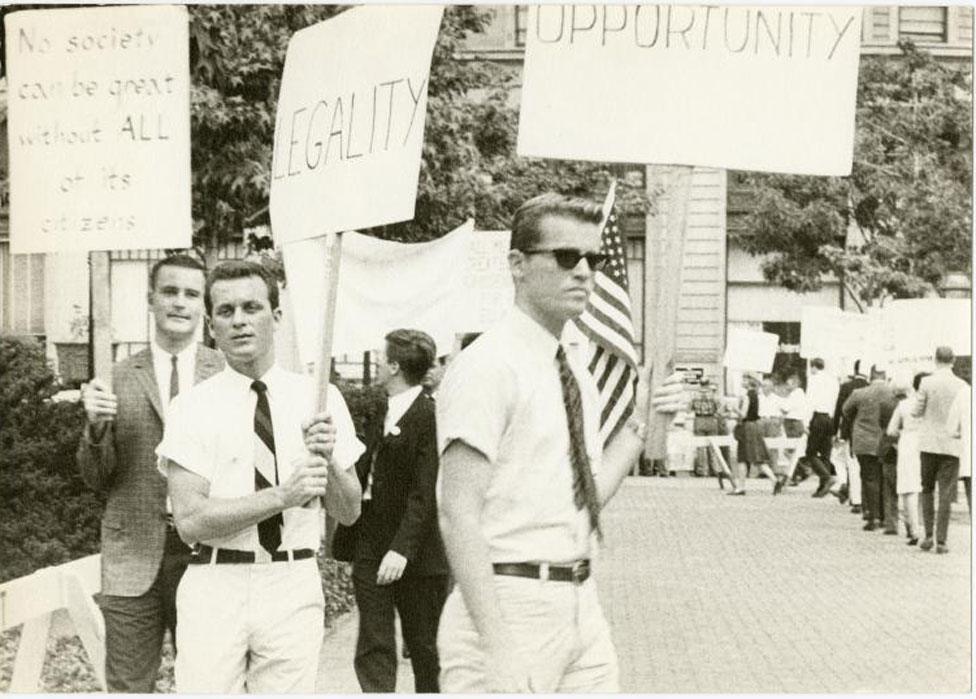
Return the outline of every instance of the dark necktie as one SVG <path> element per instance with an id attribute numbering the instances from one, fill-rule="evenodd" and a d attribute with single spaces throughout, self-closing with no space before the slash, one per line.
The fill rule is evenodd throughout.
<path id="1" fill-rule="evenodd" d="M 255 492 L 264 489 L 278 483 L 278 478 L 272 418 L 266 392 L 268 387 L 260 380 L 252 382 L 251 388 L 258 394 L 254 417 L 255 451 L 254 464 Z M 281 543 L 281 532 L 283 525 L 283 517 L 280 512 L 258 523 L 258 536 L 261 546 L 270 553 L 277 551 Z"/>
<path id="2" fill-rule="evenodd" d="M 591 526 L 602 540 L 602 534 L 599 524 L 599 516 L 600 506 L 595 482 L 590 467 L 589 458 L 585 448 L 581 394 L 576 380 L 569 366 L 561 344 L 557 350 L 556 356 L 569 430 L 570 444 L 570 458 L 573 470 L 573 487 L 574 503 L 577 509 L 587 508 Z"/>
<path id="3" fill-rule="evenodd" d="M 169 401 L 171 401 L 179 394 L 179 379 L 177 359 L 177 355 L 171 355 L 171 370 L 169 386 Z"/>

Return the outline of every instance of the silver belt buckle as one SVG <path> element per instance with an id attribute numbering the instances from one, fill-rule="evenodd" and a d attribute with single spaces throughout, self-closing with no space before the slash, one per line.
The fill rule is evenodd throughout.
<path id="1" fill-rule="evenodd" d="M 271 554 L 265 549 L 262 548 L 254 552 L 254 563 L 266 564 L 272 562 Z"/>
<path id="2" fill-rule="evenodd" d="M 585 581 L 584 574 L 586 564 L 585 561 L 575 561 L 572 566 L 571 573 L 573 582 L 578 585 L 583 583 Z"/>

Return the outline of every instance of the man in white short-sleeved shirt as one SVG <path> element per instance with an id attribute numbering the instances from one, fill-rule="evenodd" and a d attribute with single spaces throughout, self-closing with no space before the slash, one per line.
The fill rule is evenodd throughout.
<path id="1" fill-rule="evenodd" d="M 319 546 L 320 496 L 328 512 L 345 524 L 358 518 L 361 489 L 353 467 L 362 450 L 341 393 L 329 385 L 327 414 L 315 414 L 314 386 L 307 377 L 275 367 L 273 332 L 280 315 L 276 283 L 259 264 L 235 261 L 218 265 L 207 280 L 205 301 L 211 330 L 227 361 L 227 369 L 179 396 L 172 405 L 162 442 L 157 449 L 161 469 L 167 475 L 176 526 L 183 540 L 197 546 L 177 593 L 179 654 L 176 661 L 176 690 L 181 693 L 274 693 L 314 691 L 323 629 L 323 598 L 315 554 Z"/>
<path id="2" fill-rule="evenodd" d="M 515 309 L 499 324 L 486 332 L 450 364 L 437 396 L 438 439 L 441 457 L 438 497 L 440 526 L 456 586 L 442 614 L 438 638 L 442 692 L 540 692 L 619 691 L 616 655 L 590 573 L 600 508 L 611 498 L 643 449 L 644 419 L 651 401 L 658 411 L 672 414 L 688 402 L 679 376 L 673 375 L 649 402 L 645 375 L 638 389 L 634 416 L 604 448 L 600 442 L 596 385 L 584 366 L 560 342 L 568 321 L 582 314 L 594 282 L 594 268 L 603 264 L 600 233 L 601 209 L 588 202 L 547 193 L 526 202 L 514 216 L 509 263 L 515 286 Z"/>

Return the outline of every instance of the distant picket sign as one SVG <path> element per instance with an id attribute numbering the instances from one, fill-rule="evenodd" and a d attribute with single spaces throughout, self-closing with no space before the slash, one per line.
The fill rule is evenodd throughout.
<path id="1" fill-rule="evenodd" d="M 727 369 L 735 371 L 749 371 L 768 372 L 772 370 L 779 343 L 779 336 L 775 334 L 739 328 L 729 328 L 726 343 L 726 349 L 723 363 Z"/>
<path id="2" fill-rule="evenodd" d="M 518 143 L 519 155 L 582 160 L 687 165 L 814 175 L 847 175 L 851 172 L 862 7 L 776 7 L 649 5 L 535 5 L 529 11 Z"/>
<path id="3" fill-rule="evenodd" d="M 132 6 L 18 11 L 6 16 L 8 135 L 10 163 L 10 234 L 11 253 L 76 252 L 99 250 L 190 247 L 192 234 L 190 148 L 188 16 L 186 7 Z"/>
<path id="4" fill-rule="evenodd" d="M 934 350 L 939 346 L 949 346 L 957 356 L 971 356 L 972 305 L 970 299 L 925 298 L 893 300 L 870 313 L 844 312 L 837 308 L 809 306 L 803 307 L 801 318 L 801 355 L 808 359 L 819 357 L 835 365 L 831 369 L 839 374 L 850 372 L 854 361 L 860 359 L 862 372 L 868 371 L 873 364 L 896 374 L 904 375 L 934 368 Z"/>
<path id="5" fill-rule="evenodd" d="M 409 220 L 413 218 L 425 121 L 430 63 L 444 7 L 426 6 L 360 6 L 295 33 L 288 46 L 276 116 L 270 207 L 273 237 L 278 245 L 333 233 Z"/>

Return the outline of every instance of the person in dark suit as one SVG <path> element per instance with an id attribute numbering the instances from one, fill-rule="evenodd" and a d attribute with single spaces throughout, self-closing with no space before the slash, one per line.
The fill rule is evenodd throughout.
<path id="1" fill-rule="evenodd" d="M 367 450 L 356 465 L 364 491 L 362 513 L 353 527 L 338 527 L 333 549 L 337 560 L 352 560 L 354 589 L 359 613 L 359 628 L 354 665 L 363 692 L 395 692 L 397 663 L 394 610 L 400 615 L 403 636 L 412 663 L 417 693 L 439 692 L 439 664 L 436 643 L 438 622 L 448 591 L 448 566 L 437 524 L 435 489 L 438 468 L 434 400 L 422 390 L 422 380 L 435 359 L 434 341 L 421 331 L 400 329 L 387 334 L 385 355 L 381 357 L 377 380 L 388 395 L 386 413 L 367 427 Z"/>
<path id="2" fill-rule="evenodd" d="M 77 459 L 83 480 L 91 487 L 108 494 L 101 530 L 101 591 L 97 599 L 105 620 L 106 662 L 105 673 L 108 691 L 131 693 L 154 692 L 164 634 L 168 628 L 175 647 L 175 591 L 189 559 L 190 549 L 181 541 L 173 526 L 166 496 L 166 483 L 156 469 L 155 449 L 162 438 L 165 415 L 170 398 L 223 369 L 222 355 L 195 342 L 202 314 L 205 274 L 203 265 L 189 256 L 177 255 L 158 261 L 151 270 L 148 302 L 156 332 L 151 347 L 114 365 L 111 386 L 96 377 L 81 390 L 88 420 L 78 448 Z"/>
<path id="3" fill-rule="evenodd" d="M 866 532 L 877 529 L 882 520 L 887 534 L 897 534 L 897 504 L 889 498 L 885 498 L 886 509 L 882 512 L 882 489 L 894 491 L 894 484 L 887 487 L 880 457 L 883 446 L 884 431 L 893 412 L 895 401 L 893 392 L 886 382 L 885 372 L 873 367 L 869 386 L 854 390 L 843 405 L 843 417 L 851 426 L 851 437 L 852 449 L 860 465 L 860 474 L 864 489 L 864 507 L 867 517 Z"/>
<path id="4" fill-rule="evenodd" d="M 854 390 L 868 386 L 868 379 L 859 372 L 860 360 L 854 362 L 853 373 L 848 380 L 840 385 L 835 406 L 833 412 L 833 425 L 832 432 L 839 447 L 843 463 L 839 459 L 836 465 L 846 471 L 846 484 L 840 488 L 840 498 L 842 503 L 846 498 L 850 499 L 852 513 L 858 514 L 862 513 L 862 505 L 864 493 L 859 471 L 859 466 L 853 453 L 851 445 L 851 423 L 844 419 L 843 406 Z"/>

